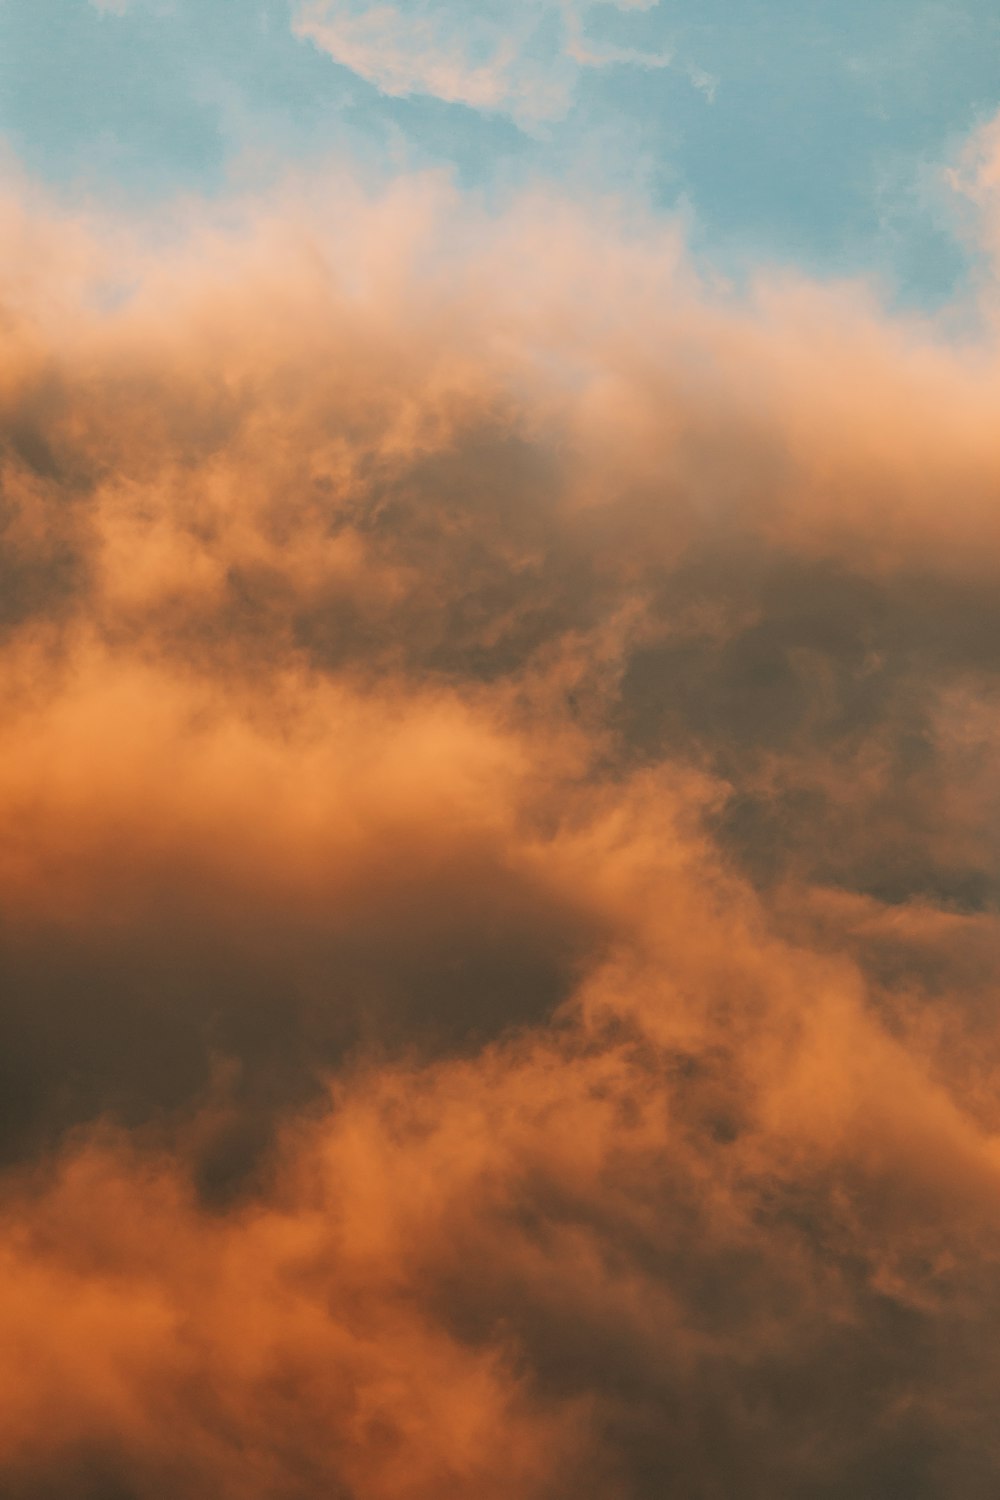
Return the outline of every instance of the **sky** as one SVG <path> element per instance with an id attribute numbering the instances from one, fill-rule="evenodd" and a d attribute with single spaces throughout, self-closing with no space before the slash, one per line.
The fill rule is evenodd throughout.
<path id="1" fill-rule="evenodd" d="M 0 0 L 0 1495 L 21 1500 L 994 1500 L 1000 1488 L 1000 1025 L 1000 94 L 996 16 L 987 4 L 438 1 Z"/>
<path id="2" fill-rule="evenodd" d="M 906 301 L 935 304 L 949 297 L 965 265 L 943 176 L 959 143 L 996 110 L 1000 17 L 990 0 L 751 0 L 660 0 L 410 0 L 397 6 L 342 0 L 5 0 L 0 8 L 0 126 L 11 155 L 35 177 L 76 193 L 145 205 L 180 192 L 222 194 L 234 183 L 263 183 L 298 165 L 347 154 L 373 175 L 423 167 L 452 172 L 463 187 L 503 196 L 530 182 L 571 183 L 577 192 L 637 194 L 661 212 L 682 212 L 699 247 L 726 274 L 740 276 L 762 261 L 790 262 L 826 275 L 878 275 L 887 291 Z"/>

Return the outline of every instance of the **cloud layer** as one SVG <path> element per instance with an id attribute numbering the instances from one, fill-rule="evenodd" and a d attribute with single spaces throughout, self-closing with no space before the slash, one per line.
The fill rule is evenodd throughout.
<path id="1" fill-rule="evenodd" d="M 766 279 L 743 301 L 702 285 L 673 229 L 530 197 L 491 220 L 434 178 L 403 180 L 376 199 L 335 176 L 275 201 L 200 212 L 157 247 L 118 225 L 86 225 L 11 190 L 2 205 L 0 891 L 4 1212 L 0 1233 L 0 1487 L 15 1500 L 353 1496 L 360 1500 L 703 1496 L 993 1497 L 1000 1471 L 995 1425 L 1000 1050 L 997 1037 L 998 349 L 884 316 L 863 288 Z M 987 134 L 973 187 L 988 221 L 992 193 Z"/>

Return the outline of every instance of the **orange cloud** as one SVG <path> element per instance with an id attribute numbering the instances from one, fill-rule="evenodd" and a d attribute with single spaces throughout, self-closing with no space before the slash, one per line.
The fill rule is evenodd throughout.
<path id="1" fill-rule="evenodd" d="M 75 222 L 11 189 L 3 205 L 0 519 L 0 1068 L 5 1214 L 0 1230 L 0 1488 L 10 1496 L 541 1497 L 992 1495 L 997 1148 L 996 925 L 996 349 L 882 312 L 863 289 L 765 280 L 742 300 L 699 282 L 673 229 L 530 199 L 489 220 L 434 178 L 401 182 L 374 200 L 332 176 L 325 194 L 290 187 L 282 201 L 197 212 L 160 246 L 125 227 Z"/>

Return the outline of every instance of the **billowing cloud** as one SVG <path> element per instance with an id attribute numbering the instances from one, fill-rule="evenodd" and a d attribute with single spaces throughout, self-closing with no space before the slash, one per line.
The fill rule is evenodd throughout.
<path id="1" fill-rule="evenodd" d="M 435 178 L 405 179 L 374 198 L 334 175 L 271 201 L 204 208 L 159 245 L 120 225 L 83 224 L 10 190 L 0 240 L 0 828 L 0 1149 L 0 1489 L 15 1500 L 353 1496 L 360 1500 L 656 1500 L 664 1494 L 993 1500 L 1000 1471 L 995 1425 L 1000 1046 L 996 1026 L 1000 696 L 998 352 L 988 317 L 976 344 L 882 311 L 864 289 L 766 277 L 741 299 L 701 283 L 674 228 L 530 197 L 492 218 Z"/>
<path id="2" fill-rule="evenodd" d="M 424 0 L 399 6 L 358 0 L 301 0 L 294 25 L 298 34 L 313 41 L 337 61 L 391 96 L 426 95 L 479 110 L 507 114 L 525 125 L 563 116 L 568 110 L 579 68 L 620 64 L 656 68 L 669 66 L 673 56 L 659 48 L 625 47 L 595 40 L 587 29 L 588 12 L 595 10 L 594 0 L 552 0 L 465 4 L 458 0 Z M 625 11 L 648 11 L 652 4 L 626 0 L 597 0 Z"/>

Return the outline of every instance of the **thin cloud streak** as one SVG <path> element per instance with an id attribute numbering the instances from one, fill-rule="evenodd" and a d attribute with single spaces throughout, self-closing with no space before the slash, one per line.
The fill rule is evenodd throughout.
<path id="1" fill-rule="evenodd" d="M 547 0 L 543 3 L 472 7 L 449 0 L 425 0 L 414 6 L 370 5 L 359 0 L 301 0 L 294 22 L 295 33 L 314 42 L 335 60 L 390 96 L 425 95 L 478 110 L 506 114 L 527 129 L 568 114 L 580 69 L 618 65 L 659 68 L 672 66 L 673 53 L 597 42 L 587 34 L 587 12 L 596 9 L 592 0 Z M 620 11 L 645 11 L 654 7 L 622 0 L 604 0 Z"/>

